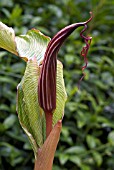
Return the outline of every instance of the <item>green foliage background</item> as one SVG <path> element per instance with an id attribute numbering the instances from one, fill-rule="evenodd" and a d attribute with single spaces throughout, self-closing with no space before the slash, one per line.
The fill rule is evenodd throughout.
<path id="1" fill-rule="evenodd" d="M 27 0 L 0 0 L 0 20 L 4 23 L 14 28 L 17 35 L 26 33 L 28 29 L 34 28 L 38 29 L 45 34 L 51 37 L 58 31 L 65 26 L 72 23 L 84 21 L 89 18 L 89 11 L 93 11 L 94 15 L 94 19 L 89 25 L 87 33 L 93 37 L 92 44 L 88 56 L 89 63 L 88 67 L 85 71 L 86 75 L 80 86 L 80 91 L 77 90 L 78 81 L 82 75 L 81 68 L 84 62 L 82 57 L 80 57 L 80 52 L 84 44 L 83 40 L 80 38 L 79 33 L 81 29 L 76 30 L 68 39 L 60 51 L 58 58 L 63 62 L 64 68 L 64 76 L 68 98 L 65 109 L 65 115 L 63 121 L 63 126 L 60 140 L 55 157 L 54 162 L 53 170 L 114 170 L 114 1 L 100 0 L 56 0 L 58 1 L 51 0 L 43 1 L 33 0 L 35 1 Z M 33 170 L 34 156 L 27 137 L 24 133 L 19 124 L 16 112 L 16 87 L 21 79 L 25 69 L 25 63 L 17 57 L 1 49 L 0 50 L 0 170 Z"/>

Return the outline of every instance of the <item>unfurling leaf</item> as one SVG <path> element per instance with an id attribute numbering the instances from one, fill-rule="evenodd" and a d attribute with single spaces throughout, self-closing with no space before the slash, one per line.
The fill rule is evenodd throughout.
<path id="1" fill-rule="evenodd" d="M 12 28 L 8 27 L 4 24 L 1 22 L 0 23 L 0 47 L 10 52 L 16 54 L 14 55 L 18 55 L 17 51 L 16 51 L 15 36 L 14 30 Z"/>
<path id="2" fill-rule="evenodd" d="M 26 61 L 28 61 L 30 59 L 34 58 L 34 55 L 37 59 L 38 64 L 40 64 L 43 60 L 46 49 L 48 44 L 50 40 L 50 38 L 42 34 L 39 30 L 33 29 L 28 31 L 26 35 L 15 36 L 14 30 L 11 28 L 7 26 L 1 22 L 0 23 L 0 48 L 2 48 L 20 57 Z"/>

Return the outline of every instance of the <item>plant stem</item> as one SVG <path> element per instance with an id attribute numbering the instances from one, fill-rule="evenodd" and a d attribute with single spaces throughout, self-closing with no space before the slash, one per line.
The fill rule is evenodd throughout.
<path id="1" fill-rule="evenodd" d="M 47 138 L 42 147 L 38 149 L 38 153 L 37 157 L 35 161 L 35 165 L 34 170 L 52 170 L 52 168 L 54 156 L 56 149 L 60 136 L 60 134 L 62 126 L 62 122 L 63 121 L 59 120 L 52 130 L 50 134 Z"/>
<path id="2" fill-rule="evenodd" d="M 48 137 L 52 129 L 52 120 L 53 114 L 51 113 L 45 113 L 46 121 L 46 139 Z"/>

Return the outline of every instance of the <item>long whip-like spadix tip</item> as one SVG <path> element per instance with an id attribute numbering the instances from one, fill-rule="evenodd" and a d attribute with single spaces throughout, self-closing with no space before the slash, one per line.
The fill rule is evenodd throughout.
<path id="1" fill-rule="evenodd" d="M 89 48 L 89 44 L 88 41 L 92 39 L 91 38 L 83 36 L 83 34 L 82 34 L 86 29 L 87 25 L 92 19 L 92 13 L 90 13 L 91 15 L 91 17 L 85 22 L 76 23 L 68 26 L 59 31 L 56 35 L 52 38 L 47 47 L 42 65 L 41 71 L 38 84 L 38 91 L 39 103 L 42 109 L 47 113 L 51 113 L 55 110 L 56 106 L 56 78 L 57 60 L 57 55 L 60 48 L 67 37 L 77 28 L 81 26 L 84 26 L 84 28 L 80 34 L 82 38 L 84 38 L 86 45 L 87 46 L 83 48 L 82 52 L 82 56 L 84 56 L 84 58 L 86 65 L 81 69 L 84 70 L 87 64 L 87 60 L 86 56 Z"/>
<path id="2" fill-rule="evenodd" d="M 92 37 L 87 36 L 87 37 L 82 34 L 86 31 L 87 27 L 87 24 L 85 24 L 84 28 L 81 32 L 80 35 L 84 40 L 86 45 L 82 48 L 81 55 L 82 56 L 84 57 L 84 61 L 85 65 L 82 67 L 83 76 L 81 77 L 79 81 L 78 88 L 80 88 L 80 83 L 85 76 L 87 74 L 84 73 L 84 69 L 87 67 L 88 63 L 87 54 L 91 43 Z M 91 20 L 93 16 L 92 17 L 92 12 L 90 12 L 91 16 L 91 18 L 87 21 L 91 21 Z"/>

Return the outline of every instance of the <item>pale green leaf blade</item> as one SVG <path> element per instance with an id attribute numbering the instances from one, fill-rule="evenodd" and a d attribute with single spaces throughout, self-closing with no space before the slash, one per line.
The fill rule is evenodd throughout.
<path id="1" fill-rule="evenodd" d="M 61 62 L 59 60 L 57 63 L 57 71 L 56 86 L 57 93 L 56 96 L 57 94 L 56 99 L 56 108 L 53 114 L 53 125 L 54 125 L 56 124 L 58 120 L 62 119 L 62 118 L 64 114 L 64 110 L 65 104 L 67 97 L 67 96 L 64 83 L 63 74 L 63 66 Z"/>
<path id="2" fill-rule="evenodd" d="M 38 95 L 37 90 L 39 73 L 40 71 L 40 66 L 39 68 L 36 60 L 31 60 L 27 62 L 27 65 L 24 76 L 21 82 L 18 87 L 17 106 L 17 110 L 19 119 L 22 126 L 24 130 L 27 134 L 29 138 L 32 145 L 34 151 L 36 156 L 37 149 L 42 146 L 45 140 L 45 118 L 44 114 L 42 110 L 39 106 L 38 99 Z"/>
<path id="3" fill-rule="evenodd" d="M 40 72 L 40 68 L 38 66 L 36 61 L 31 60 L 29 61 L 28 61 L 26 69 L 24 74 L 22 87 L 24 95 L 24 98 L 25 104 L 28 110 L 28 115 L 30 120 L 30 124 L 31 128 L 33 128 L 35 138 L 39 146 L 41 146 L 42 145 L 44 141 L 43 138 L 42 123 L 44 115 L 40 107 L 39 108 L 38 98 L 38 94 L 37 90 L 38 86 L 38 79 Z"/>
<path id="4" fill-rule="evenodd" d="M 69 160 L 75 164 L 79 167 L 81 166 L 82 162 L 80 157 L 76 155 L 70 155 Z"/>
<path id="5" fill-rule="evenodd" d="M 89 148 L 91 148 L 91 149 L 96 147 L 96 138 L 95 137 L 91 135 L 87 135 L 86 140 Z"/>
<path id="6" fill-rule="evenodd" d="M 68 154 L 73 154 L 77 155 L 78 154 L 82 154 L 86 152 L 86 151 L 85 147 L 81 146 L 73 146 L 65 150 L 65 153 Z"/>
<path id="7" fill-rule="evenodd" d="M 18 55 L 17 51 L 16 51 L 15 36 L 14 30 L 10 27 L 7 26 L 1 22 L 0 23 L 0 47 L 10 52 L 16 54 L 14 55 Z"/>
<path id="8" fill-rule="evenodd" d="M 23 101 L 24 97 L 24 96 L 22 88 L 21 83 L 20 83 L 17 88 L 17 107 L 18 117 L 21 125 L 23 129 L 27 135 L 29 139 L 35 155 L 36 157 L 38 149 L 37 148 L 37 144 L 33 136 L 31 127 L 29 121 L 29 117 L 27 115 L 28 112 L 26 107 L 25 104 L 24 99 Z"/>
<path id="9" fill-rule="evenodd" d="M 61 152 L 59 156 L 59 160 L 62 166 L 63 165 L 69 160 L 69 155 L 62 153 Z"/>
<path id="10" fill-rule="evenodd" d="M 38 58 L 37 59 L 39 65 L 43 60 L 46 49 L 48 44 L 50 40 L 50 38 L 41 33 L 39 30 L 33 29 L 28 31 L 26 35 L 23 35 L 15 36 L 14 30 L 11 28 L 7 26 L 1 22 L 0 23 L 0 48 L 2 48 L 20 57 L 26 61 L 28 61 L 34 57 Z"/>
<path id="11" fill-rule="evenodd" d="M 24 58 L 28 58 L 25 60 L 29 60 L 33 58 L 34 57 L 36 57 L 38 62 L 38 64 L 40 64 L 44 57 L 45 52 L 48 44 L 50 40 L 50 38 L 44 35 L 39 31 L 35 29 L 31 29 L 33 30 L 29 30 L 26 35 L 24 35 L 16 36 L 15 41 L 16 41 L 17 49 L 18 52 L 20 57 Z"/>
<path id="12" fill-rule="evenodd" d="M 98 167 L 100 167 L 103 161 L 102 156 L 99 152 L 95 151 L 92 153 L 95 161 Z"/>

